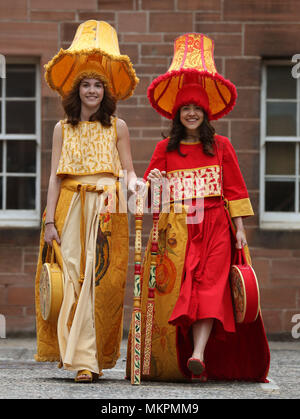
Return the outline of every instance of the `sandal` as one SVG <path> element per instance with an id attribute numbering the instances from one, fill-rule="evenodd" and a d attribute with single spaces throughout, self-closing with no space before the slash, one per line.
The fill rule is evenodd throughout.
<path id="1" fill-rule="evenodd" d="M 191 358 L 188 359 L 187 364 L 187 368 L 191 371 L 193 375 L 198 376 L 202 374 L 205 370 L 205 364 L 200 359 L 191 357 Z"/>
<path id="2" fill-rule="evenodd" d="M 91 372 L 91 371 L 84 369 L 86 370 L 82 370 L 78 371 L 75 380 L 75 382 L 86 383 L 91 383 L 97 380 L 98 380 L 99 374 Z"/>

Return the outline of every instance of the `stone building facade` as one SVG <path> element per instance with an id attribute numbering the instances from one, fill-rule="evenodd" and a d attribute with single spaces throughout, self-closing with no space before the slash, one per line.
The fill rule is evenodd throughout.
<path id="1" fill-rule="evenodd" d="M 118 115 L 126 121 L 130 131 L 132 152 L 137 175 L 142 176 L 156 144 L 170 125 L 150 107 L 147 97 L 147 87 L 156 76 L 166 72 L 173 56 L 173 41 L 179 35 L 188 32 L 201 32 L 215 40 L 215 60 L 218 71 L 237 86 L 238 98 L 236 107 L 228 116 L 214 123 L 217 132 L 230 138 L 236 150 L 254 208 L 255 216 L 245 221 L 253 264 L 260 282 L 262 311 L 267 333 L 291 335 L 293 315 L 300 313 L 300 134 L 299 108 L 300 102 L 297 70 L 292 76 L 295 54 L 300 53 L 300 8 L 297 0 L 84 0 L 2 0 L 0 6 L 0 53 L 6 64 L 6 79 L 1 79 L 0 184 L 0 313 L 5 315 L 7 333 L 31 332 L 35 329 L 34 308 L 34 280 L 39 238 L 40 215 L 45 205 L 50 166 L 52 135 L 54 125 L 63 115 L 59 99 L 47 86 L 43 77 L 43 67 L 60 48 L 68 48 L 80 23 L 88 19 L 105 20 L 117 29 L 121 53 L 129 55 L 140 81 L 133 96 L 123 103 L 118 103 Z M 133 269 L 134 219 L 129 213 L 131 232 L 130 242 L 131 246 L 125 305 L 125 330 L 128 329 L 132 302 Z M 151 226 L 151 218 L 147 216 L 144 223 L 144 239 Z M 23 86 L 22 94 L 17 86 Z M 14 199 L 17 190 L 18 200 Z"/>

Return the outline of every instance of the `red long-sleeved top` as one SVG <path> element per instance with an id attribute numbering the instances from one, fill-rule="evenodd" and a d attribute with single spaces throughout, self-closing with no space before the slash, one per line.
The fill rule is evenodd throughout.
<path id="1" fill-rule="evenodd" d="M 144 175 L 144 179 L 146 179 L 150 171 L 155 168 L 161 171 L 166 171 L 171 187 L 171 201 L 176 199 L 176 190 L 187 186 L 186 179 L 197 178 L 201 178 L 204 185 L 204 198 L 211 198 L 223 195 L 228 202 L 231 217 L 246 216 L 253 215 L 253 210 L 250 202 L 248 193 L 238 162 L 235 151 L 228 138 L 219 135 L 215 135 L 215 156 L 210 156 L 204 153 L 201 142 L 194 143 L 186 141 L 182 141 L 180 145 L 180 150 L 186 157 L 181 156 L 177 151 L 166 152 L 169 137 L 158 143 L 155 149 L 149 165 Z M 197 191 L 195 191 L 188 197 L 197 197 Z"/>

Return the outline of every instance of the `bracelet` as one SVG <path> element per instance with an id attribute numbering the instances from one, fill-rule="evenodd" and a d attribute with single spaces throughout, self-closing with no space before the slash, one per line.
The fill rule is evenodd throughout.
<path id="1" fill-rule="evenodd" d="M 49 224 L 55 224 L 55 222 L 47 222 L 46 221 L 45 226 Z"/>

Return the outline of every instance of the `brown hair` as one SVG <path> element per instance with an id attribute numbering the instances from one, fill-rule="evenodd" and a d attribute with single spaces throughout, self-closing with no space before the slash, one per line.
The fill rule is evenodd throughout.
<path id="1" fill-rule="evenodd" d="M 203 150 L 205 154 L 212 156 L 214 155 L 214 148 L 213 146 L 215 142 L 214 137 L 215 131 L 214 127 L 210 123 L 206 113 L 203 109 L 204 118 L 202 123 L 198 129 L 198 136 L 203 146 Z M 167 151 L 177 150 L 181 156 L 185 156 L 180 150 L 180 141 L 184 139 L 186 135 L 186 130 L 184 126 L 180 120 L 180 108 L 176 114 L 172 122 L 172 125 L 169 134 L 169 141 L 167 147 Z"/>
<path id="2" fill-rule="evenodd" d="M 82 79 L 79 79 L 74 85 L 72 89 L 62 100 L 62 105 L 66 114 L 67 118 L 67 123 L 69 123 L 73 126 L 75 126 L 80 122 L 81 104 L 81 100 L 79 94 L 79 89 Z M 116 101 L 111 94 L 105 83 L 101 80 L 103 84 L 104 88 L 104 95 L 100 105 L 97 111 L 90 117 L 89 121 L 99 121 L 103 126 L 107 127 L 111 127 L 111 116 L 115 113 L 116 107 Z"/>

